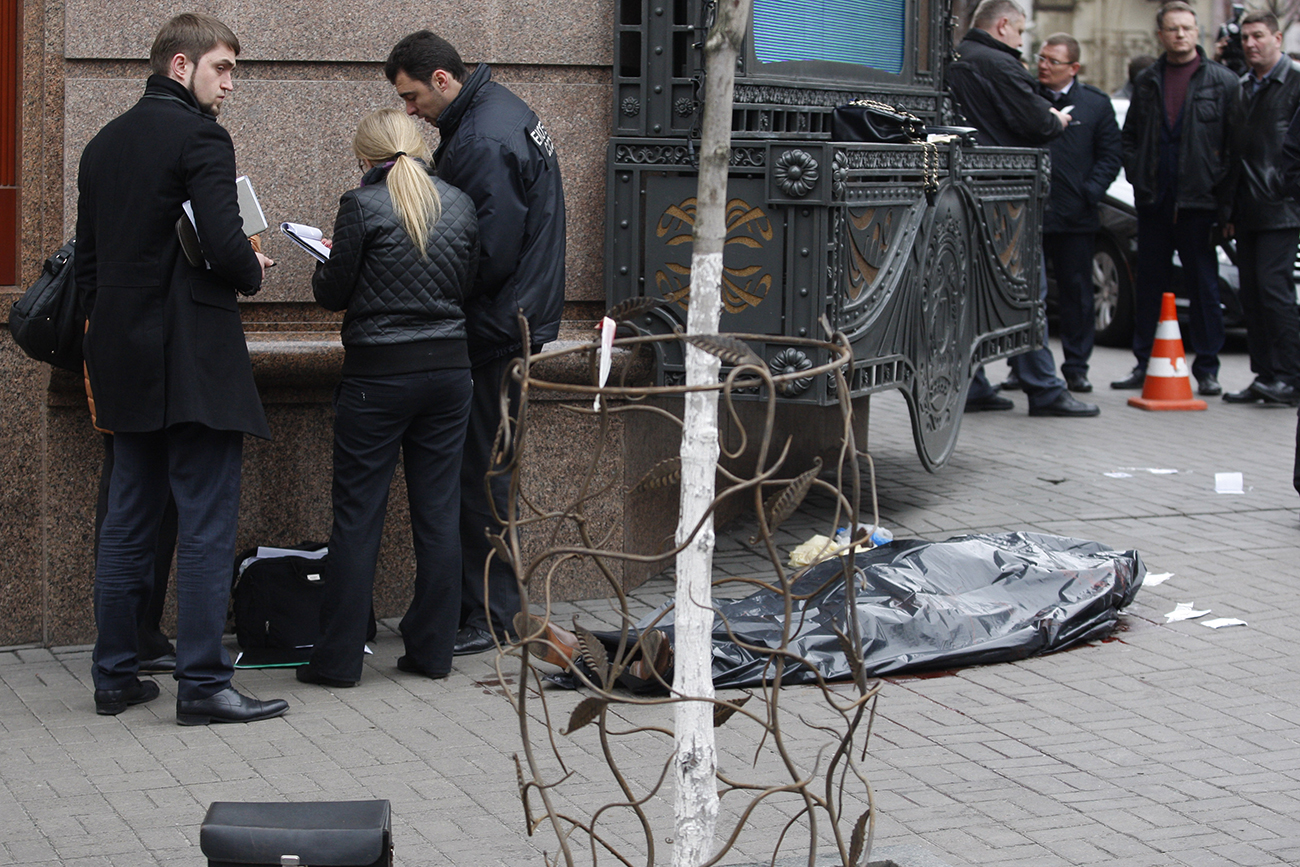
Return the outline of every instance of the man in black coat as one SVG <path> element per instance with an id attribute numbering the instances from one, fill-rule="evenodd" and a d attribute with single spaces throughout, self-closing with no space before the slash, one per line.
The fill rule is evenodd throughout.
<path id="1" fill-rule="evenodd" d="M 1061 134 L 1071 118 L 1054 107 L 1042 96 L 1037 82 L 1020 63 L 1020 52 L 1026 20 L 1025 12 L 1012 0 L 982 0 L 973 13 L 972 26 L 958 47 L 958 59 L 948 65 L 945 83 L 968 123 L 977 128 L 979 144 L 1002 147 L 1041 147 Z M 1048 346 L 1011 358 L 1011 367 L 1028 396 L 1030 416 L 1097 416 L 1098 407 L 1075 400 L 1055 371 L 1055 362 Z M 966 412 L 1012 409 L 1014 403 L 998 394 L 980 367 L 970 384 L 965 407 Z M 1045 275 L 1040 271 L 1040 293 L 1046 293 Z"/>
<path id="2" fill-rule="evenodd" d="M 1038 79 L 1048 100 L 1072 118 L 1064 132 L 1050 143 L 1052 170 L 1050 194 L 1044 214 L 1043 241 L 1045 256 L 1051 264 L 1058 288 L 1063 361 L 1060 369 L 1070 391 L 1091 392 L 1087 372 L 1095 335 L 1094 290 L 1092 279 L 1095 236 L 1100 227 L 1097 205 L 1123 165 L 1120 133 L 1111 99 L 1102 91 L 1077 79 L 1080 63 L 1080 43 L 1067 33 L 1049 35 L 1037 57 Z"/>
<path id="3" fill-rule="evenodd" d="M 563 187 L 555 145 L 544 125 L 522 100 L 492 79 L 489 67 L 481 62 L 471 75 L 454 47 L 426 29 L 405 37 L 391 50 L 384 72 L 406 105 L 407 112 L 437 126 L 441 140 L 433 159 L 438 177 L 467 192 L 477 207 L 480 255 L 473 297 L 465 306 L 474 388 L 461 475 L 461 531 L 463 562 L 462 611 L 455 649 L 457 655 L 481 652 L 494 646 L 493 635 L 508 636 L 520 604 L 514 570 L 493 553 L 485 532 L 499 533 L 509 500 L 509 475 L 486 476 L 494 467 L 491 451 L 501 420 L 500 390 L 506 371 L 514 360 L 556 338 L 564 299 L 566 226 Z M 511 389 L 508 412 L 517 415 L 518 389 Z M 529 324 L 526 344 L 517 319 L 521 312 Z"/>
<path id="4" fill-rule="evenodd" d="M 1234 152 L 1240 161 L 1230 234 L 1235 235 L 1240 281 L 1240 296 L 1247 327 L 1247 345 L 1255 380 L 1242 390 L 1222 395 L 1228 403 L 1300 404 L 1300 322 L 1297 312 L 1293 267 L 1300 235 L 1300 204 L 1287 198 L 1280 161 L 1287 128 L 1300 105 L 1300 66 L 1282 53 L 1282 37 L 1277 18 L 1270 12 L 1249 13 L 1241 23 L 1242 45 L 1249 71 L 1240 78 L 1243 90 L 1240 120 L 1234 124 Z"/>
<path id="5" fill-rule="evenodd" d="M 1202 396 L 1220 395 L 1218 354 L 1224 342 L 1224 324 L 1218 289 L 1218 269 L 1212 234 L 1228 217 L 1231 204 L 1229 125 L 1238 110 L 1240 87 L 1236 74 L 1205 56 L 1197 41 L 1199 30 L 1195 10 L 1182 0 L 1170 0 L 1156 13 L 1157 39 L 1165 50 L 1156 63 L 1138 76 L 1121 136 L 1126 176 L 1133 187 L 1138 219 L 1138 252 L 1133 349 L 1137 364 L 1127 378 L 1110 383 L 1114 389 L 1142 389 L 1153 346 L 1164 292 L 1172 291 L 1172 256 L 1177 250 L 1190 299 L 1191 326 L 1183 338 L 1196 355 L 1191 370 Z M 1178 375 L 1178 368 L 1161 359 L 1162 375 Z"/>
<path id="6" fill-rule="evenodd" d="M 86 146 L 79 166 L 76 277 L 89 323 L 83 347 L 98 427 L 113 431 L 115 459 L 96 567 L 96 616 L 98 631 L 93 667 L 97 713 L 114 714 L 159 695 L 157 683 L 139 680 L 135 623 L 152 579 L 155 537 L 170 490 L 175 499 L 179 521 L 177 572 L 177 722 L 184 725 L 261 720 L 285 713 L 287 702 L 254 700 L 231 688 L 232 664 L 222 644 L 235 548 L 243 435 L 270 436 L 254 381 L 235 297 L 258 292 L 268 259 L 254 252 L 243 233 L 236 191 L 233 145 L 215 118 L 231 89 L 239 42 L 224 24 L 206 15 L 182 14 L 168 22 L 157 35 L 150 54 L 151 74 L 140 102 L 107 125 Z M 208 269 L 191 266 L 182 253 L 176 227 L 185 200 L 190 202 Z"/>

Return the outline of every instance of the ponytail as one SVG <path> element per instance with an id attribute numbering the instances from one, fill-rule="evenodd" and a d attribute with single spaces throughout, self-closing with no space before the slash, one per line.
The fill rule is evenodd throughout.
<path id="1" fill-rule="evenodd" d="M 430 164 L 432 157 L 429 147 L 413 121 L 402 111 L 392 108 L 374 112 L 362 119 L 354 138 L 354 151 L 357 157 L 373 164 L 394 161 L 387 174 L 387 186 L 393 206 L 406 232 L 423 260 L 428 258 L 427 249 L 432 230 L 441 215 L 441 201 L 433 180 L 417 159 Z"/>

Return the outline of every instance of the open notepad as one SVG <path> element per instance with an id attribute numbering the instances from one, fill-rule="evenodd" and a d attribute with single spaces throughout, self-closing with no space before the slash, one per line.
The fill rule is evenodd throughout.
<path id="1" fill-rule="evenodd" d="M 330 250 L 322 243 L 323 233 L 319 228 L 306 225 L 287 222 L 281 222 L 280 229 L 283 233 L 320 262 L 326 262 L 330 256 Z"/>

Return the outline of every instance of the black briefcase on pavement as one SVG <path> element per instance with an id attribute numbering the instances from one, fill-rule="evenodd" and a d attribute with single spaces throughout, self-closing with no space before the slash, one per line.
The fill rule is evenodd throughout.
<path id="1" fill-rule="evenodd" d="M 248 865 L 273 865 L 319 867 L 389 867 L 392 863 L 390 802 L 386 800 L 365 801 L 244 803 L 240 802 L 213 802 L 200 829 L 200 845 L 210 867 L 232 867 Z"/>

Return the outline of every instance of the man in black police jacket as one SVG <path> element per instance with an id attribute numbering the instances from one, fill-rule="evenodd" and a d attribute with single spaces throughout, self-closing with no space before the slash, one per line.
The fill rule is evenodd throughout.
<path id="1" fill-rule="evenodd" d="M 509 501 L 509 476 L 495 476 L 485 488 L 485 476 L 493 466 L 491 450 L 501 419 L 500 387 L 511 361 L 557 338 L 564 297 L 566 232 L 563 187 L 555 145 L 544 125 L 522 100 L 492 79 L 488 65 L 481 62 L 471 75 L 454 47 L 426 29 L 405 37 L 391 51 L 384 70 L 410 114 L 437 126 L 441 140 L 434 157 L 437 176 L 468 193 L 476 205 L 481 249 L 474 292 L 465 309 L 474 389 L 461 472 L 462 610 L 455 654 L 479 653 L 494 646 L 492 631 L 499 637 L 508 635 L 521 602 L 513 569 L 492 553 L 485 531 L 498 533 Z M 528 322 L 528 345 L 524 342 L 517 319 L 521 311 Z M 510 389 L 509 413 L 517 415 L 518 388 Z"/>
<path id="2" fill-rule="evenodd" d="M 1090 392 L 1093 385 L 1086 379 L 1095 333 L 1094 290 L 1092 279 L 1096 232 L 1101 228 L 1096 207 L 1122 166 L 1122 148 L 1113 105 L 1107 93 L 1076 79 L 1080 68 L 1080 43 L 1067 33 L 1049 35 L 1037 57 L 1038 79 L 1048 100 L 1071 116 L 1071 123 L 1049 146 L 1052 168 L 1050 193 L 1044 214 L 1043 241 L 1045 256 L 1052 266 L 1059 294 L 1060 337 L 1063 351 L 1062 374 L 1071 392 Z"/>
<path id="3" fill-rule="evenodd" d="M 1004 147 L 1042 147 L 1061 134 L 1071 118 L 1049 104 L 1042 95 L 1037 82 L 1020 63 L 1020 52 L 1026 20 L 1025 12 L 1012 0 L 982 0 L 973 13 L 972 26 L 958 47 L 958 59 L 948 66 L 945 83 L 968 123 L 977 128 L 979 144 Z M 1078 417 L 1099 415 L 1098 407 L 1075 400 L 1057 375 L 1051 350 L 1046 346 L 1011 359 L 1012 366 L 1029 398 L 1029 415 Z M 966 412 L 1012 409 L 1013 402 L 998 395 L 981 368 L 972 379 L 965 407 Z M 1039 290 L 1046 294 L 1045 274 Z"/>
<path id="4" fill-rule="evenodd" d="M 83 346 L 98 426 L 115 432 L 115 460 L 96 566 L 97 639 L 92 669 L 97 713 L 115 714 L 159 695 L 157 683 L 137 679 L 137 617 L 152 578 L 155 537 L 170 489 L 179 518 L 177 570 L 177 722 L 184 725 L 261 720 L 285 713 L 284 700 L 257 701 L 230 687 L 233 668 L 222 643 L 234 555 L 244 433 L 270 438 L 255 384 L 235 297 L 258 292 L 268 259 L 254 252 L 243 233 L 236 192 L 233 145 L 215 118 L 230 91 L 239 42 L 224 24 L 206 15 L 184 14 L 173 19 L 160 30 L 150 53 L 151 74 L 140 102 L 104 127 L 84 149 L 79 168 L 76 277 L 89 323 Z M 175 231 L 185 200 L 190 200 L 209 270 L 188 264 Z"/>
<path id="5" fill-rule="evenodd" d="M 1252 12 L 1241 23 L 1242 46 L 1249 71 L 1240 79 L 1243 90 L 1240 120 L 1234 124 L 1234 153 L 1240 159 L 1232 219 L 1228 233 L 1235 236 L 1240 280 L 1240 296 L 1247 327 L 1247 345 L 1255 380 L 1239 392 L 1224 393 L 1223 399 L 1230 403 L 1300 404 L 1300 317 L 1297 312 L 1293 267 L 1300 235 L 1300 204 L 1288 198 L 1283 186 L 1282 151 L 1287 128 L 1300 105 L 1300 66 L 1282 52 L 1282 37 L 1277 18 L 1270 12 Z"/>

